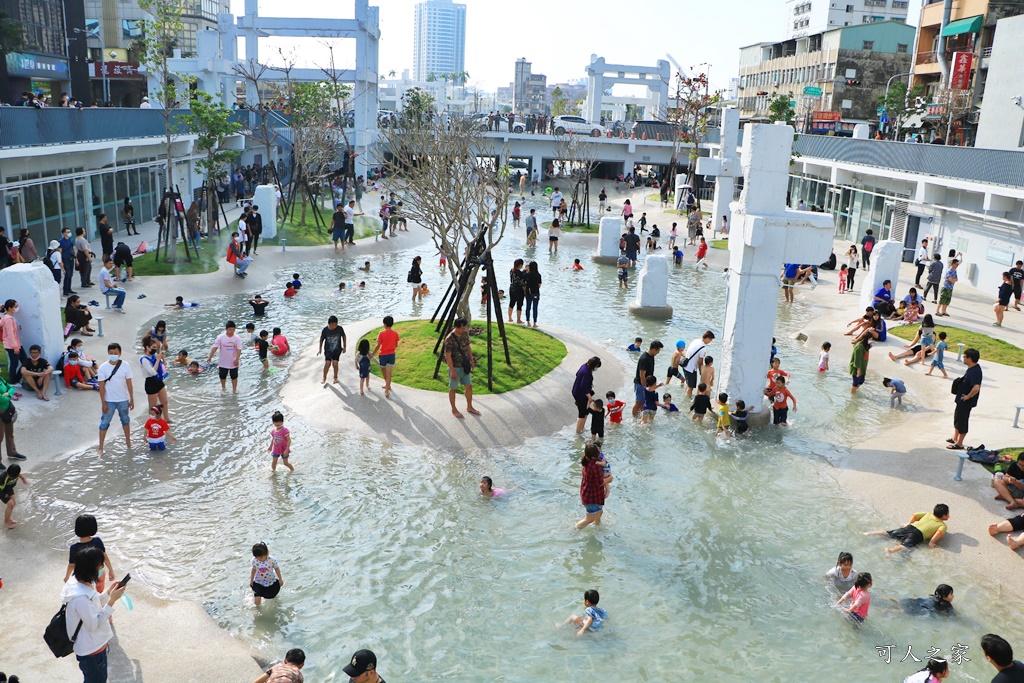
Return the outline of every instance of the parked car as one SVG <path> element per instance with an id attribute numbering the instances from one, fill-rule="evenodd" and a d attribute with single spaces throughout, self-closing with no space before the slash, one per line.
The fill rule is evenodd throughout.
<path id="1" fill-rule="evenodd" d="M 479 113 L 471 116 L 469 120 L 471 120 L 475 126 L 484 131 L 488 131 L 488 114 L 484 113 Z M 513 124 L 512 132 L 517 133 L 524 133 L 526 129 L 525 123 L 517 117 Z M 508 123 L 507 114 L 502 114 L 498 121 L 498 126 L 497 130 L 502 131 L 508 131 Z"/>
<path id="2" fill-rule="evenodd" d="M 655 140 L 659 138 L 663 141 L 673 141 L 679 134 L 681 127 L 677 124 L 656 120 L 641 120 L 633 123 L 631 132 L 637 139 L 641 139 L 644 133 L 648 140 Z"/>
<path id="3" fill-rule="evenodd" d="M 589 122 L 583 117 L 568 115 L 554 117 L 553 121 L 554 125 L 554 133 L 557 135 L 563 135 L 568 132 L 585 134 L 597 137 L 605 134 L 606 129 L 599 124 Z"/>

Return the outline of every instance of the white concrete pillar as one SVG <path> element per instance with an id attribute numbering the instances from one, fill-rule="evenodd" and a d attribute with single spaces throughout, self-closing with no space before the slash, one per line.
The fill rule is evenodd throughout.
<path id="1" fill-rule="evenodd" d="M 0 289 L 4 300 L 13 299 L 18 302 L 19 310 L 15 317 L 20 327 L 19 337 L 26 353 L 31 345 L 38 344 L 42 347 L 42 355 L 50 362 L 51 366 L 55 365 L 64 349 L 64 340 L 61 313 L 62 303 L 60 297 L 60 290 L 49 269 L 41 260 L 28 264 L 16 264 L 0 271 Z"/>
<path id="2" fill-rule="evenodd" d="M 277 237 L 277 212 L 276 189 L 274 185 L 259 185 L 255 190 L 253 200 L 253 205 L 259 207 L 259 213 L 262 218 L 263 231 L 261 236 L 265 239 L 271 239 Z"/>
<path id="3" fill-rule="evenodd" d="M 629 306 L 629 311 L 634 315 L 640 317 L 665 319 L 671 317 L 673 308 L 667 303 L 669 272 L 668 260 L 664 254 L 656 254 L 646 256 L 644 265 L 637 278 L 637 297 Z"/>
<path id="4" fill-rule="evenodd" d="M 615 264 L 619 255 L 619 242 L 624 230 L 624 224 L 620 217 L 603 216 L 600 220 L 599 229 L 599 240 L 598 249 L 592 256 L 592 261 L 596 263 Z"/>
<path id="5" fill-rule="evenodd" d="M 873 304 L 874 293 L 882 288 L 884 280 L 891 280 L 893 301 L 897 299 L 899 269 L 902 261 L 903 247 L 902 243 L 890 240 L 876 242 L 871 252 L 870 271 L 859 269 L 855 278 L 855 282 L 861 289 L 859 298 L 860 302 L 860 311 Z"/>

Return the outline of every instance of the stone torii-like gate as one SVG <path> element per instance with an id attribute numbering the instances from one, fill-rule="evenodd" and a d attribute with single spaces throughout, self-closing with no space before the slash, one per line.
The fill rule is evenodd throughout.
<path id="1" fill-rule="evenodd" d="M 660 59 L 655 67 L 648 67 L 627 65 L 607 64 L 602 56 L 592 55 L 591 62 L 586 68 L 588 79 L 588 93 L 585 107 L 588 121 L 595 122 L 600 120 L 605 90 L 616 84 L 640 85 L 648 88 L 648 99 L 658 116 L 652 116 L 645 103 L 646 118 L 661 118 L 668 103 L 668 94 L 671 72 L 669 62 Z"/>
<path id="2" fill-rule="evenodd" d="M 745 128 L 741 159 L 744 185 L 740 200 L 731 205 L 735 223 L 730 226 L 728 287 L 723 346 L 724 357 L 721 386 L 729 395 L 730 403 L 742 398 L 750 411 L 759 411 L 762 405 L 767 365 L 776 318 L 781 267 L 785 263 L 817 264 L 827 260 L 832 248 L 834 225 L 831 214 L 791 210 L 785 206 L 794 131 L 790 126 L 778 124 L 748 124 Z"/>

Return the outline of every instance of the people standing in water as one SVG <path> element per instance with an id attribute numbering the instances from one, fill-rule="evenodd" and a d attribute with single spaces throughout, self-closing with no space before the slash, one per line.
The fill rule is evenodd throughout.
<path id="1" fill-rule="evenodd" d="M 329 369 L 333 369 L 333 384 L 339 384 L 338 371 L 338 364 L 341 354 L 345 353 L 347 346 L 347 338 L 343 328 L 339 325 L 337 316 L 332 315 L 328 319 L 327 326 L 323 328 L 320 337 L 317 355 L 324 354 L 325 361 L 323 371 L 322 384 L 326 386 Z"/>
<path id="2" fill-rule="evenodd" d="M 290 471 L 294 472 L 294 468 L 289 462 L 290 454 L 291 440 L 290 431 L 284 425 L 284 417 L 282 413 L 278 411 L 273 413 L 272 418 L 273 428 L 271 431 L 271 442 L 268 448 L 272 455 L 272 471 L 276 471 L 279 457 Z"/>
<path id="3" fill-rule="evenodd" d="M 235 334 L 236 326 L 234 321 L 228 320 L 225 325 L 225 331 L 217 337 L 209 353 L 207 362 L 212 362 L 214 354 L 218 354 L 219 377 L 222 387 L 222 391 L 226 389 L 226 380 L 230 376 L 232 383 L 232 391 L 237 393 L 238 372 L 243 345 L 241 338 Z"/>
<path id="4" fill-rule="evenodd" d="M 260 606 L 263 599 L 275 599 L 285 584 L 279 565 L 276 559 L 269 554 L 269 549 L 266 543 L 258 542 L 252 548 L 253 558 L 251 562 L 250 585 L 254 594 L 254 602 L 256 606 Z"/>

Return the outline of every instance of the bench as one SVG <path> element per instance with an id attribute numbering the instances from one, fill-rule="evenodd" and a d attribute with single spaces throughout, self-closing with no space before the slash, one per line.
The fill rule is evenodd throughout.
<path id="1" fill-rule="evenodd" d="M 957 361 L 958 361 L 962 362 L 962 354 L 966 347 L 966 343 L 958 343 L 958 350 Z"/>
<path id="2" fill-rule="evenodd" d="M 55 390 L 55 396 L 59 396 L 63 394 L 61 387 L 63 382 L 61 370 L 54 370 L 51 375 L 51 382 L 54 386 Z"/>
<path id="3" fill-rule="evenodd" d="M 103 328 L 103 324 L 104 316 L 94 316 L 93 319 L 97 324 L 97 337 L 104 337 Z"/>
<path id="4" fill-rule="evenodd" d="M 1013 407 L 1015 407 L 1015 417 L 1013 423 L 1013 428 L 1018 428 L 1019 426 L 1018 424 L 1020 415 L 1022 410 L 1024 410 L 1024 405 L 1017 404 Z"/>
<path id="5" fill-rule="evenodd" d="M 109 293 L 104 293 L 105 301 L 105 308 L 107 309 L 111 309 L 110 300 L 111 302 L 111 297 L 116 297 L 118 295 Z"/>

